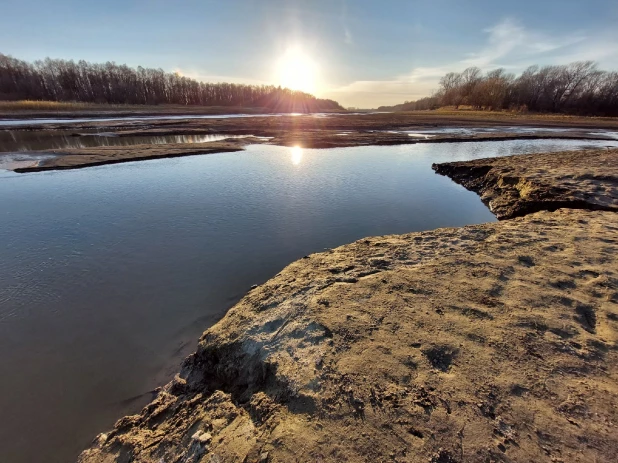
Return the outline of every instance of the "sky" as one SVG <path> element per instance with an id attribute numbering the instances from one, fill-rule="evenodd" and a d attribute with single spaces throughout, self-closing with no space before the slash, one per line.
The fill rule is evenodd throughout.
<path id="1" fill-rule="evenodd" d="M 204 81 L 266 84 L 297 83 L 320 97 L 335 99 L 347 107 L 373 108 L 428 96 L 437 89 L 440 76 L 475 65 L 485 71 L 502 67 L 517 74 L 530 65 L 564 64 L 580 60 L 595 60 L 603 70 L 618 70 L 618 0 L 405 0 L 109 0 L 105 1 L 69 0 L 3 0 L 0 18 L 0 53 L 30 61 L 47 57 L 98 62 L 113 61 L 120 64 L 160 68 Z"/>

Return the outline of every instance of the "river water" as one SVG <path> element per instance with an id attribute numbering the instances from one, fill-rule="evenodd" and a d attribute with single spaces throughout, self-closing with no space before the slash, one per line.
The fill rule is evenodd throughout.
<path id="1" fill-rule="evenodd" d="M 252 145 L 246 151 L 111 165 L 77 170 L 23 174 L 0 171 L 0 386 L 0 462 L 72 462 L 97 433 L 109 429 L 120 415 L 137 412 L 151 397 L 149 391 L 165 382 L 178 370 L 181 359 L 194 349 L 199 334 L 223 315 L 254 284 L 263 282 L 299 257 L 372 235 L 401 233 L 485 222 L 496 220 L 476 195 L 432 171 L 430 163 L 608 145 L 618 143 L 553 140 L 518 141 L 361 147 L 321 150 Z"/>

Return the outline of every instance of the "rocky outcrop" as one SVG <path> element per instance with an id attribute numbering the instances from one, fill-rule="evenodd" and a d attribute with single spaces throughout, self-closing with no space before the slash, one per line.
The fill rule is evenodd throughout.
<path id="1" fill-rule="evenodd" d="M 555 210 L 559 208 L 567 208 L 618 211 L 618 148 L 571 152 L 523 155 L 483 159 L 471 161 L 436 164 L 431 167 L 438 173 L 447 176 L 471 190 L 480 194 L 482 199 L 499 219 L 508 219 L 543 210 Z"/>
<path id="2" fill-rule="evenodd" d="M 299 260 L 263 285 L 253 289 L 219 322 L 202 335 L 197 351 L 185 361 L 180 374 L 138 415 L 123 418 L 78 458 L 81 463 L 126 462 L 440 462 L 541 462 L 614 461 L 618 445 L 618 213 L 562 209 L 554 213 L 542 212 L 503 222 L 395 236 L 369 238 Z"/>

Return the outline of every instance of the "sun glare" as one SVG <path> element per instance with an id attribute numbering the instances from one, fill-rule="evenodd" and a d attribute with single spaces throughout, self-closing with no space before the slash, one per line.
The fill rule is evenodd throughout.
<path id="1" fill-rule="evenodd" d="M 291 159 L 293 164 L 295 165 L 299 165 L 302 160 L 303 155 L 302 148 L 298 146 L 296 146 L 292 148 L 291 153 Z"/>
<path id="2" fill-rule="evenodd" d="M 278 66 L 278 75 L 280 86 L 311 93 L 316 91 L 317 66 L 314 61 L 300 50 L 290 47 L 279 61 Z"/>

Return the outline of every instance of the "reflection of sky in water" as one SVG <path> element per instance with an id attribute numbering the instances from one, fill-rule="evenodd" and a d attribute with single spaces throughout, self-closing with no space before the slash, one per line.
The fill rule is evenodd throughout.
<path id="1" fill-rule="evenodd" d="M 491 127 L 487 128 L 481 127 L 466 128 L 460 127 L 448 127 L 420 130 L 392 130 L 387 133 L 399 133 L 406 134 L 411 137 L 418 138 L 428 138 L 440 135 L 469 135 L 502 132 L 517 134 L 533 134 L 541 132 L 551 132 L 557 133 L 580 132 L 595 136 L 602 136 L 610 138 L 618 139 L 618 132 L 614 131 L 608 131 L 604 130 L 592 132 L 577 128 L 552 128 L 532 127 L 508 126 L 506 127 Z"/>

